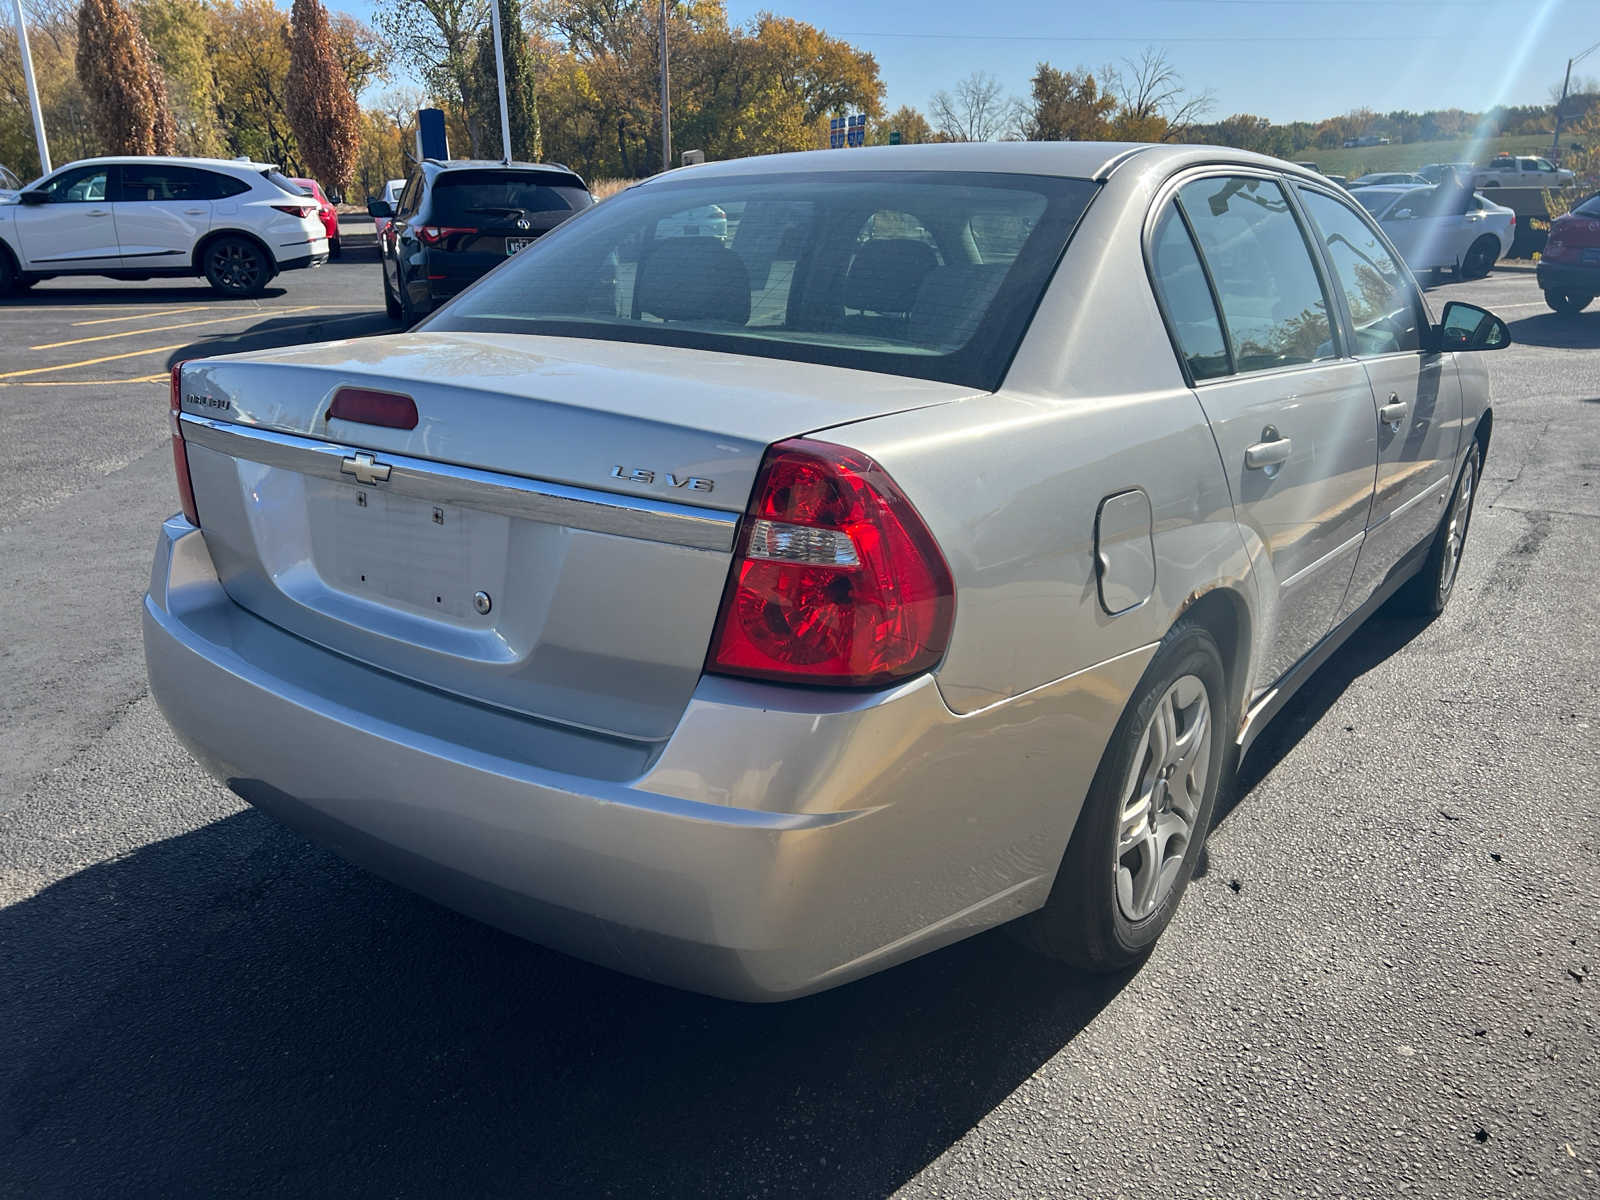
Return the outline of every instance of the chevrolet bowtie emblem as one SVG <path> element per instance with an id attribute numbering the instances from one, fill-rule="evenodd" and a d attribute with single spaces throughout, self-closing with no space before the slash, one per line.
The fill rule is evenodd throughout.
<path id="1" fill-rule="evenodd" d="M 374 485 L 378 482 L 388 480 L 391 472 L 391 465 L 377 463 L 372 455 L 358 452 L 354 457 L 342 459 L 340 469 L 341 473 L 353 475 L 359 483 Z"/>

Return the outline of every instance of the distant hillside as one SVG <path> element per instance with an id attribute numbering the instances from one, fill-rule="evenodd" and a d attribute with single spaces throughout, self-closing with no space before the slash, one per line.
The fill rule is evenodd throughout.
<path id="1" fill-rule="evenodd" d="M 1355 178 L 1363 174 L 1384 171 L 1409 171 L 1427 163 L 1462 161 L 1484 162 L 1500 153 L 1527 155 L 1549 155 L 1550 135 L 1520 134 L 1491 138 L 1477 145 L 1469 138 L 1347 149 L 1325 150 L 1306 149 L 1296 157 L 1304 161 L 1315 161 L 1322 172 Z"/>

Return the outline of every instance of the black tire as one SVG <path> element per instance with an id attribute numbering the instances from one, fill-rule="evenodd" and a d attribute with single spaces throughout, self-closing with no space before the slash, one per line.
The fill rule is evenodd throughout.
<path id="1" fill-rule="evenodd" d="M 1235 722 L 1228 706 L 1223 661 L 1214 636 L 1200 624 L 1184 621 L 1173 628 L 1152 660 L 1116 728 L 1094 778 L 1045 907 L 1016 923 L 1013 930 L 1026 944 L 1049 957 L 1095 972 L 1121 971 L 1144 960 L 1171 919 L 1198 862 L 1211 821 L 1220 784 L 1231 763 L 1229 732 Z M 1124 842 L 1124 828 L 1143 834 L 1147 821 L 1134 817 L 1131 826 L 1125 802 L 1147 777 L 1162 781 L 1151 785 L 1148 824 L 1153 834 L 1158 816 L 1166 820 L 1176 809 L 1167 771 L 1151 775 L 1155 741 L 1146 739 L 1156 713 L 1190 679 L 1201 683 L 1208 703 L 1208 724 L 1196 734 L 1196 749 L 1205 738 L 1206 761 L 1192 770 L 1204 776 L 1182 846 L 1155 869 L 1160 890 L 1148 896 L 1149 910 L 1144 916 L 1130 917 L 1124 907 L 1138 889 L 1126 867 L 1141 842 Z M 1198 721 L 1170 740 L 1177 746 Z M 1155 852 L 1164 855 L 1170 840 Z"/>
<path id="2" fill-rule="evenodd" d="M 222 237 L 213 242 L 206 248 L 202 263 L 204 274 L 215 291 L 227 297 L 249 298 L 261 295 L 272 277 L 272 266 L 266 254 L 256 243 L 242 237 Z"/>
<path id="3" fill-rule="evenodd" d="M 336 237 L 330 240 L 329 245 L 329 256 L 330 260 L 339 260 L 342 256 L 342 246 L 340 238 Z"/>
<path id="4" fill-rule="evenodd" d="M 1588 294 L 1550 290 L 1546 290 L 1543 295 L 1549 307 L 1558 314 L 1565 316 L 1574 316 L 1582 312 L 1595 298 Z"/>
<path id="5" fill-rule="evenodd" d="M 1475 441 L 1459 472 L 1424 563 L 1401 592 L 1402 607 L 1431 621 L 1444 611 L 1459 576 L 1459 566 L 1464 550 L 1477 495 L 1482 463 L 1480 447 Z M 1466 492 L 1464 506 L 1462 502 L 1463 488 Z"/>
<path id="6" fill-rule="evenodd" d="M 395 296 L 389 284 L 386 271 L 381 271 L 382 289 L 386 314 L 390 319 L 397 320 L 401 319 L 403 315 L 401 303 Z"/>
<path id="7" fill-rule="evenodd" d="M 0 296 L 16 294 L 31 286 L 32 281 L 23 279 L 7 247 L 0 246 Z"/>
<path id="8" fill-rule="evenodd" d="M 1466 255 L 1457 269 L 1458 276 L 1467 279 L 1477 279 L 1485 277 L 1490 273 L 1496 260 L 1499 256 L 1499 241 L 1491 235 L 1483 235 L 1470 246 Z"/>

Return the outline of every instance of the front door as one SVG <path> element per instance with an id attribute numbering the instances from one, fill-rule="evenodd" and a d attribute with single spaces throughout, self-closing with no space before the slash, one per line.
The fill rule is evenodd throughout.
<path id="1" fill-rule="evenodd" d="M 125 267 L 171 268 L 189 266 L 195 247 L 211 226 L 214 189 L 209 181 L 216 177 L 203 170 L 157 162 L 125 163 L 121 169 L 122 183 L 113 208 Z"/>
<path id="2" fill-rule="evenodd" d="M 1268 176 L 1209 176 L 1184 185 L 1177 197 L 1199 249 L 1222 320 L 1227 368 L 1209 380 L 1196 379 L 1196 392 L 1211 424 L 1232 491 L 1236 516 L 1264 557 L 1259 570 L 1261 609 L 1271 623 L 1264 663 L 1254 682 L 1259 690 L 1270 686 L 1332 630 L 1344 600 L 1364 533 L 1374 487 L 1376 460 L 1376 421 L 1367 376 L 1358 362 L 1342 357 L 1329 301 L 1307 235 L 1282 185 Z"/>
<path id="3" fill-rule="evenodd" d="M 1324 246 L 1354 332 L 1355 352 L 1369 377 L 1378 414 L 1378 462 L 1376 490 L 1367 535 L 1344 608 L 1346 614 L 1361 606 L 1390 577 L 1407 553 L 1433 535 L 1448 495 L 1452 469 L 1462 433 L 1462 398 L 1453 363 L 1448 356 L 1423 349 L 1428 318 L 1422 298 L 1363 212 L 1319 188 L 1302 187 L 1299 194 Z"/>
<path id="4" fill-rule="evenodd" d="M 46 203 L 20 206 L 13 212 L 23 269 L 43 271 L 106 270 L 121 266 L 121 256 L 110 197 L 115 167 L 105 164 L 92 164 L 61 171 L 34 190 L 46 195 Z"/>

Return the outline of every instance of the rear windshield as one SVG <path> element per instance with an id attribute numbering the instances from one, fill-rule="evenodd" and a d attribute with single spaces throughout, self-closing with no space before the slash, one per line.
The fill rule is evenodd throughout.
<path id="1" fill-rule="evenodd" d="M 684 179 L 627 190 L 521 253 L 427 321 L 429 329 L 528 333 L 669 345 L 856 368 L 996 389 L 1095 185 L 1085 180 L 984 173 L 843 172 Z"/>
<path id="2" fill-rule="evenodd" d="M 1572 209 L 1572 214 L 1592 218 L 1600 218 L 1600 194 L 1595 194 Z"/>
<path id="3" fill-rule="evenodd" d="M 483 170 L 442 172 L 435 180 L 429 212 L 430 224 L 480 227 L 501 221 L 512 224 L 519 218 L 544 213 L 570 214 L 590 206 L 593 202 L 588 192 L 569 175 L 553 172 Z"/>

